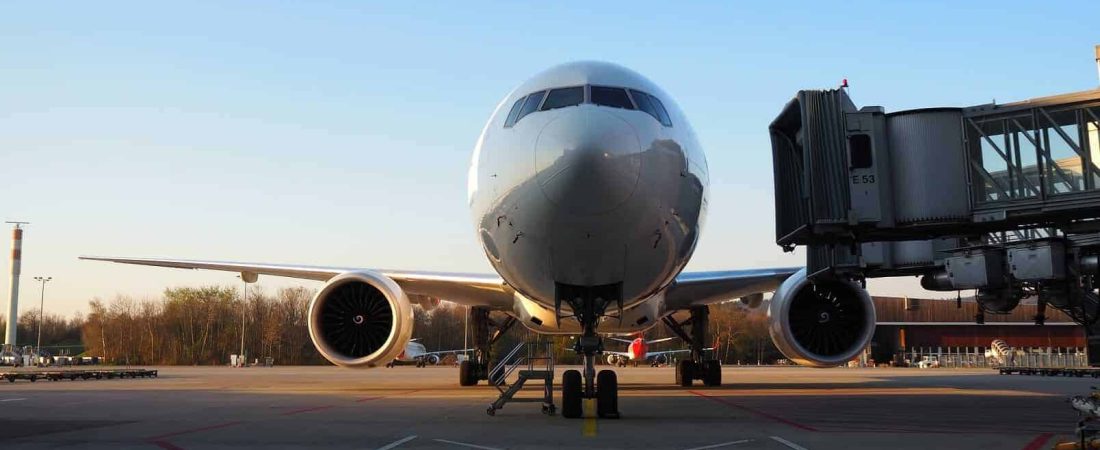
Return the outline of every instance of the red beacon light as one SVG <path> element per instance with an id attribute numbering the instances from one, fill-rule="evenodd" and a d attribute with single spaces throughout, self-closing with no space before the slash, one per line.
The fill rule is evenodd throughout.
<path id="1" fill-rule="evenodd" d="M 841 88 L 848 88 L 849 86 L 847 78 L 843 78 L 845 79 L 842 79 Z"/>

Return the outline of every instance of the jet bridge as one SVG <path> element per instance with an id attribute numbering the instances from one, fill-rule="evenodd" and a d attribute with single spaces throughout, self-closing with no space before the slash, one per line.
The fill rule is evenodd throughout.
<path id="1" fill-rule="evenodd" d="M 844 89 L 799 91 L 769 127 L 772 144 L 776 209 L 776 242 L 787 250 L 806 245 L 809 276 L 839 276 L 857 278 L 921 275 L 923 288 L 942 291 L 974 290 L 984 312 L 1003 313 L 1012 310 L 1023 297 L 1037 297 L 1039 305 L 1038 325 L 1047 304 L 1065 311 L 1089 330 L 1090 365 L 1100 365 L 1100 307 L 1096 283 L 1100 268 L 1100 89 L 1005 104 L 988 104 L 959 108 L 930 108 L 893 112 L 877 106 L 856 107 Z"/>

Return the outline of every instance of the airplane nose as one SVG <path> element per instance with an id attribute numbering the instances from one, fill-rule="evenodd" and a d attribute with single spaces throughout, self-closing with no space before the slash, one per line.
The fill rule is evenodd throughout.
<path id="1" fill-rule="evenodd" d="M 636 131 L 627 121 L 609 112 L 592 107 L 578 107 L 575 111 L 564 112 L 557 118 L 543 126 L 535 145 L 538 182 L 545 196 L 564 212 L 575 215 L 592 215 L 610 212 L 628 200 L 635 190 L 641 169 L 640 144 Z"/>

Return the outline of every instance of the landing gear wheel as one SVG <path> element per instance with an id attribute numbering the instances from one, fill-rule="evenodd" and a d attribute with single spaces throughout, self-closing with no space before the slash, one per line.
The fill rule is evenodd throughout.
<path id="1" fill-rule="evenodd" d="M 597 375 L 597 415 L 601 418 L 619 418 L 618 403 L 617 380 L 617 376 L 615 372 L 611 370 L 602 370 Z"/>
<path id="2" fill-rule="evenodd" d="M 562 379 L 562 417 L 569 418 L 580 418 L 582 415 L 582 380 L 581 373 L 577 370 L 568 370 L 564 372 Z"/>
<path id="3" fill-rule="evenodd" d="M 477 385 L 478 381 L 476 374 L 475 368 L 471 361 L 461 361 L 459 368 L 460 386 L 472 386 Z"/>
<path id="4" fill-rule="evenodd" d="M 703 381 L 705 386 L 714 387 L 719 387 L 722 383 L 722 371 L 720 362 L 717 360 L 708 360 L 703 363 Z"/>
<path id="5" fill-rule="evenodd" d="M 683 387 L 690 387 L 692 386 L 695 369 L 695 365 L 694 361 L 688 360 L 682 360 L 677 363 L 676 370 L 676 383 Z"/>

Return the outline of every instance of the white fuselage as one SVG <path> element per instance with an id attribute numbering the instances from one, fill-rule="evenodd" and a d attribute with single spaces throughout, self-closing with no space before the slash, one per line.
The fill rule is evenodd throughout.
<path id="1" fill-rule="evenodd" d="M 488 121 L 476 145 L 469 171 L 468 199 L 482 247 L 495 270 L 517 292 L 518 316 L 546 319 L 524 321 L 524 325 L 545 332 L 576 330 L 565 320 L 559 323 L 537 310 L 554 308 L 556 294 L 562 286 L 612 286 L 621 290 L 624 309 L 651 310 L 640 325 L 624 322 L 613 331 L 632 331 L 651 327 L 662 312 L 660 292 L 682 271 L 694 251 L 706 213 L 708 177 L 705 156 L 685 115 L 666 93 L 641 75 L 617 65 L 597 62 L 580 62 L 559 65 L 529 79 L 504 98 Z M 583 102 L 548 110 L 550 103 L 570 97 L 553 89 L 582 87 Z M 541 109 L 515 119 L 513 111 L 539 91 L 546 91 Z M 625 107 L 608 106 L 621 89 L 630 94 Z M 653 98 L 668 112 L 654 115 Z M 611 321 L 605 320 L 599 331 L 611 331 Z"/>
<path id="2" fill-rule="evenodd" d="M 427 351 L 425 345 L 418 342 L 411 341 L 406 344 L 405 349 L 396 359 L 403 362 L 415 362 L 426 356 Z"/>

